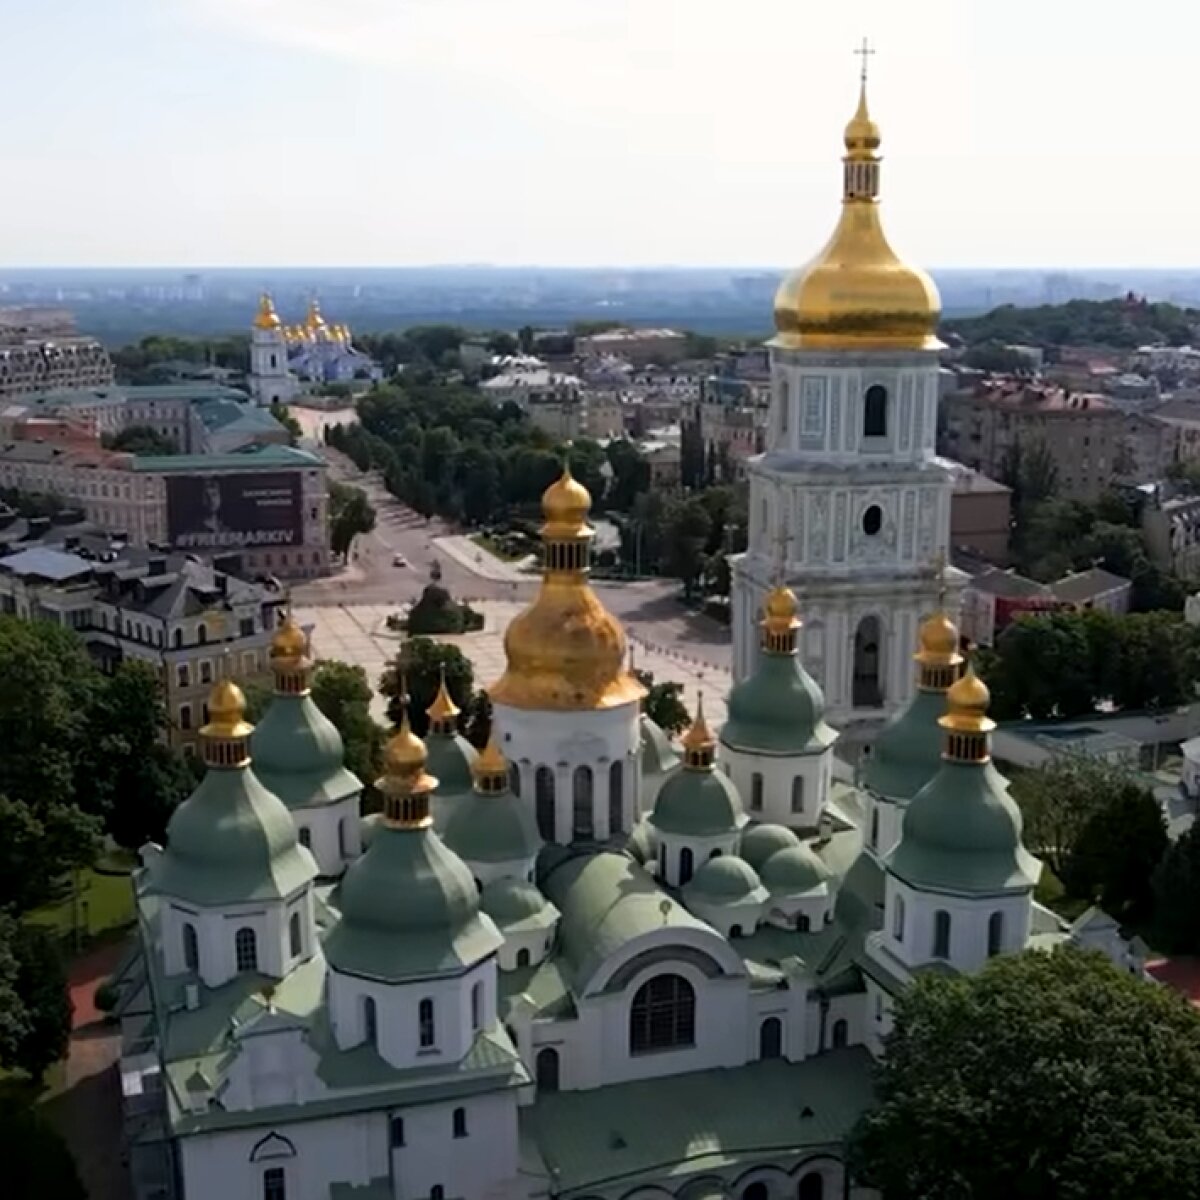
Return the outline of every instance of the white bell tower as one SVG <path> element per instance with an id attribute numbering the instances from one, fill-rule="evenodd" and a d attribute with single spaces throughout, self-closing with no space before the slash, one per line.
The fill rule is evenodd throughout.
<path id="1" fill-rule="evenodd" d="M 250 367 L 248 381 L 251 392 L 260 405 L 267 407 L 275 403 L 287 403 L 296 395 L 297 381 L 288 369 L 287 346 L 284 330 L 269 293 L 263 292 L 252 328 L 250 348 Z"/>

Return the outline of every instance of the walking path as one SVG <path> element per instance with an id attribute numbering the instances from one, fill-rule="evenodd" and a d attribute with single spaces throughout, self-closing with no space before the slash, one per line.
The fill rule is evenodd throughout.
<path id="1" fill-rule="evenodd" d="M 464 535 L 448 535 L 433 539 L 436 549 L 452 558 L 460 565 L 480 578 L 499 583 L 527 583 L 534 577 L 518 568 L 515 564 L 502 560 Z"/>

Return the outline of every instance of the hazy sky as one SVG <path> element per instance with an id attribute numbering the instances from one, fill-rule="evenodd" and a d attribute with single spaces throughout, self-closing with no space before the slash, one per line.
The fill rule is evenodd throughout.
<path id="1" fill-rule="evenodd" d="M 791 264 L 816 251 L 837 217 L 841 130 L 856 101 L 856 43 L 866 33 L 875 45 L 870 96 L 883 136 L 886 223 L 897 249 L 928 265 L 1199 266 L 1196 46 L 1200 12 L 1190 0 L 827 0 L 111 0 L 5 0 L 5 64 L 0 76 L 0 265 L 393 265 L 462 262 L 565 264 Z"/>

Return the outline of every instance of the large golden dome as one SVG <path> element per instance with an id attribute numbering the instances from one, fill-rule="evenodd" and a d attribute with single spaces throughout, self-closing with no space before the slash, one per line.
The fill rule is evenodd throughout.
<path id="1" fill-rule="evenodd" d="M 857 110 L 845 130 L 843 213 L 831 238 L 814 259 L 788 276 L 778 290 L 774 301 L 775 345 L 790 349 L 885 350 L 938 350 L 937 328 L 940 315 L 940 296 L 928 274 L 902 261 L 890 247 L 880 223 L 878 197 L 880 133 L 868 110 L 864 80 Z"/>
<path id="2" fill-rule="evenodd" d="M 545 566 L 541 588 L 534 602 L 511 622 L 505 636 L 507 670 L 488 690 L 493 702 L 529 710 L 591 710 L 640 701 L 645 691 L 626 666 L 626 638 L 620 622 L 608 612 L 587 582 L 587 555 L 592 532 L 585 520 L 592 500 L 587 490 L 567 470 L 543 495 Z"/>

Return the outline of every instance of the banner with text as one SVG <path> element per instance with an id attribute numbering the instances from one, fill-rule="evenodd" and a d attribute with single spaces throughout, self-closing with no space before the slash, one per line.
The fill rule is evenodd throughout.
<path id="1" fill-rule="evenodd" d="M 233 549 L 300 545 L 302 540 L 301 480 L 299 472 L 275 472 L 217 475 L 167 476 L 168 532 L 172 546 L 183 549 Z"/>

